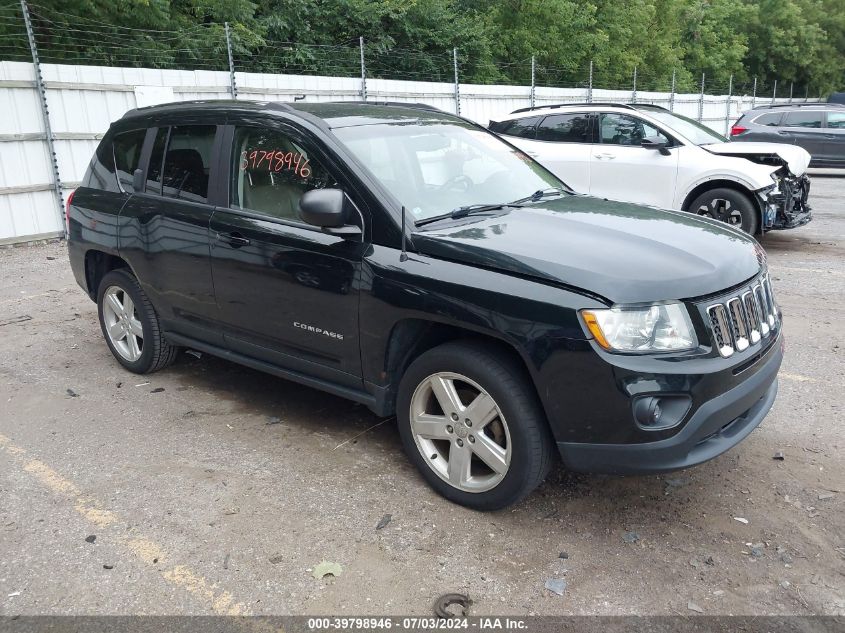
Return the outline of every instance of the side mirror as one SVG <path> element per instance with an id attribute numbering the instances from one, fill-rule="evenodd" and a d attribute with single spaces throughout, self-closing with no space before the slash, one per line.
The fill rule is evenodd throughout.
<path id="1" fill-rule="evenodd" d="M 658 150 L 662 155 L 666 156 L 671 154 L 667 146 L 669 143 L 660 137 L 655 136 L 653 137 L 646 137 L 641 140 L 641 146 L 648 149 Z"/>
<path id="2" fill-rule="evenodd" d="M 348 200 L 345 192 L 339 189 L 314 189 L 303 194 L 299 201 L 299 216 L 307 223 L 322 228 L 325 232 L 346 237 L 361 236 L 361 229 L 357 226 L 346 224 L 347 216 L 347 210 L 351 204 Z"/>
<path id="3" fill-rule="evenodd" d="M 134 192 L 141 192 L 144 190 L 143 169 L 136 169 L 133 173 L 133 178 L 132 183 Z"/>

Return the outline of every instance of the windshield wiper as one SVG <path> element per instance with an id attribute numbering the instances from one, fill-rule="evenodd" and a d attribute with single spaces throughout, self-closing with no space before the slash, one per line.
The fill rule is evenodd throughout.
<path id="1" fill-rule="evenodd" d="M 510 203 L 492 203 L 488 204 L 482 203 L 469 205 L 458 207 L 447 213 L 434 216 L 418 220 L 414 223 L 417 227 L 445 219 L 460 219 L 472 214 L 481 213 L 501 209 L 507 207 L 518 207 L 522 205 L 518 202 Z"/>
<path id="2" fill-rule="evenodd" d="M 546 197 L 552 195 L 562 195 L 568 191 L 561 187 L 551 187 L 545 189 L 537 190 L 532 194 L 523 198 L 516 200 L 511 204 L 519 205 L 532 202 L 537 202 Z"/>

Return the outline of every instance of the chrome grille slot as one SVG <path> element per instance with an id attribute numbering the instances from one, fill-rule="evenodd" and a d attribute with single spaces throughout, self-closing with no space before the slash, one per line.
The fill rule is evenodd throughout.
<path id="1" fill-rule="evenodd" d="M 707 308 L 707 312 L 709 317 L 711 330 L 719 352 L 722 357 L 730 357 L 734 352 L 734 348 L 732 332 L 732 327 L 729 322 L 727 312 L 723 304 L 716 304 Z"/>
<path id="2" fill-rule="evenodd" d="M 760 327 L 762 336 L 767 337 L 770 332 L 770 327 L 767 316 L 767 311 L 766 302 L 761 284 L 757 284 L 752 289 L 757 304 Z"/>
<path id="3" fill-rule="evenodd" d="M 767 275 L 762 284 L 765 295 L 766 295 L 768 311 L 767 318 L 770 327 L 774 326 L 777 319 L 777 308 L 775 303 L 770 279 L 768 275 Z"/>
<path id="4" fill-rule="evenodd" d="M 744 308 L 740 299 L 736 297 L 728 301 L 727 305 L 727 309 L 731 322 L 733 330 L 733 336 L 736 346 L 736 351 L 742 351 L 748 348 L 750 344 L 749 339 L 749 327 Z"/>
<path id="5" fill-rule="evenodd" d="M 712 335 L 713 343 L 721 356 L 727 358 L 738 352 L 742 352 L 751 348 L 773 334 L 778 321 L 778 313 L 769 276 L 766 274 L 759 277 L 750 284 L 721 299 L 720 303 L 712 303 L 706 307 L 706 320 Z"/>
<path id="6" fill-rule="evenodd" d="M 750 338 L 751 344 L 755 344 L 761 340 L 760 327 L 760 319 L 756 300 L 754 294 L 750 291 L 746 291 L 742 296 L 742 301 L 744 305 L 750 328 Z"/>

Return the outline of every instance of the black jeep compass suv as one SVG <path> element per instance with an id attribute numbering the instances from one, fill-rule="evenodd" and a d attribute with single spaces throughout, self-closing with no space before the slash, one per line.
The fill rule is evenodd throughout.
<path id="1" fill-rule="evenodd" d="M 743 232 L 701 217 L 576 195 L 537 162 L 474 123 L 424 106 L 356 103 L 294 104 L 215 101 L 182 103 L 132 110 L 109 128 L 68 208 L 69 258 L 78 283 L 98 305 L 102 334 L 117 360 L 131 372 L 152 372 L 172 363 L 180 346 L 201 350 L 366 404 L 380 416 L 395 416 L 406 451 L 431 486 L 451 500 L 479 509 L 501 508 L 524 497 L 545 478 L 556 452 L 570 469 L 617 473 L 659 472 L 700 464 L 737 444 L 761 422 L 775 399 L 782 348 L 781 323 L 761 247 Z"/>

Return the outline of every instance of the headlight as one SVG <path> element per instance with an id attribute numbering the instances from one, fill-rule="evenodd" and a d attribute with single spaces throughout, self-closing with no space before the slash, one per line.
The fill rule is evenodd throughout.
<path id="1" fill-rule="evenodd" d="M 607 350 L 623 352 L 660 351 L 676 351 L 692 349 L 699 345 L 686 309 L 680 302 L 635 307 L 617 306 L 609 309 L 583 310 L 581 314 L 590 332 L 594 336 L 597 343 Z"/>

